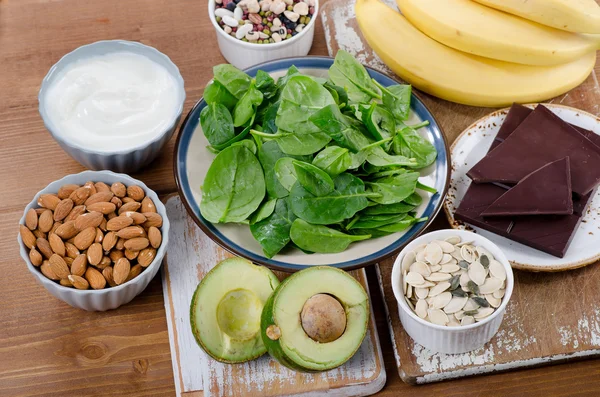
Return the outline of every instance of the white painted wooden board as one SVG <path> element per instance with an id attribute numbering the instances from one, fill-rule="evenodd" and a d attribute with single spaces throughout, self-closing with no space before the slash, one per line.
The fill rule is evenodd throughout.
<path id="1" fill-rule="evenodd" d="M 188 215 L 178 195 L 172 195 L 166 201 L 167 214 L 171 224 L 170 242 L 163 266 L 163 287 L 171 352 L 177 396 L 249 396 L 273 396 L 288 395 L 308 397 L 319 396 L 361 396 L 374 394 L 385 385 L 386 375 L 374 320 L 372 315 L 369 331 L 360 349 L 351 360 L 341 367 L 324 373 L 312 374 L 298 373 L 281 366 L 267 355 L 248 363 L 233 365 L 219 363 L 208 356 L 198 346 L 190 330 L 189 309 L 192 296 L 200 280 L 215 264 L 231 255 L 219 247 L 202 232 Z M 364 270 L 351 272 L 366 288 L 366 278 Z"/>

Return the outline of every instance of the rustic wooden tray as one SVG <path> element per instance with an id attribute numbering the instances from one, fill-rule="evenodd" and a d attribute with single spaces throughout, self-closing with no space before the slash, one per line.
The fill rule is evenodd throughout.
<path id="1" fill-rule="evenodd" d="M 390 283 L 393 259 L 389 259 L 376 266 L 387 312 L 390 331 L 399 374 L 406 383 L 420 384 L 474 375 L 600 356 L 600 307 L 594 302 L 600 291 L 600 273 L 596 264 L 582 269 L 555 274 L 515 272 L 515 288 L 502 325 L 494 339 L 483 348 L 473 352 L 457 355 L 435 354 L 414 343 L 403 329 L 398 316 L 398 308 Z M 391 71 L 370 48 L 361 34 L 355 17 L 353 0 L 330 0 L 320 9 L 329 54 L 334 56 L 338 49 L 347 50 L 363 63 L 393 76 Z M 450 103 L 420 92 L 424 102 L 437 119 L 443 121 L 442 128 L 451 142 L 472 122 L 489 113 L 493 110 Z M 578 108 L 600 116 L 600 85 L 594 72 L 583 84 L 568 93 L 548 101 Z M 446 220 L 437 219 L 435 227 L 449 227 Z M 394 0 L 383 0 L 392 7 L 396 8 Z"/>
<path id="2" fill-rule="evenodd" d="M 222 364 L 210 358 L 198 347 L 190 329 L 189 310 L 192 295 L 201 279 L 215 264 L 231 255 L 219 247 L 202 232 L 188 215 L 178 195 L 173 195 L 166 199 L 167 214 L 171 224 L 170 243 L 163 265 L 163 289 L 177 396 L 277 396 L 281 395 L 302 396 L 362 396 L 376 393 L 385 385 L 386 375 L 376 327 L 372 315 L 368 333 L 360 349 L 351 360 L 341 367 L 324 373 L 308 374 L 291 371 L 272 360 L 267 355 L 247 363 L 234 365 Z M 364 270 L 350 272 L 368 289 Z M 279 278 L 284 278 L 286 273 L 278 273 Z"/>

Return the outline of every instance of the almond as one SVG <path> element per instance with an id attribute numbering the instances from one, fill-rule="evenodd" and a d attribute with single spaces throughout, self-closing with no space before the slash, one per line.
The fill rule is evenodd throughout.
<path id="1" fill-rule="evenodd" d="M 129 197 L 125 197 L 121 198 L 123 203 L 125 204 L 127 203 L 134 202 L 136 201 Z"/>
<path id="2" fill-rule="evenodd" d="M 73 285 L 69 279 L 67 278 L 63 279 L 61 279 L 59 280 L 59 284 L 65 287 L 73 287 Z"/>
<path id="3" fill-rule="evenodd" d="M 45 208 L 38 207 L 40 208 L 35 208 L 36 214 L 39 216 L 47 209 Z"/>
<path id="4" fill-rule="evenodd" d="M 103 257 L 103 252 L 102 247 L 100 243 L 93 243 L 87 250 L 87 257 L 88 263 L 94 266 L 98 265 L 102 259 Z"/>
<path id="5" fill-rule="evenodd" d="M 113 268 L 113 277 L 115 284 L 119 285 L 125 282 L 129 275 L 131 267 L 129 260 L 125 258 L 120 258 L 115 264 Z"/>
<path id="6" fill-rule="evenodd" d="M 95 211 L 95 212 L 86 213 L 79 216 L 75 219 L 74 225 L 77 230 L 83 230 L 91 227 L 94 228 L 98 227 L 102 222 L 103 214 Z"/>
<path id="7" fill-rule="evenodd" d="M 37 248 L 44 257 L 48 259 L 53 255 L 53 252 L 48 241 L 47 240 L 42 238 L 38 238 L 36 241 L 36 246 Z"/>
<path id="8" fill-rule="evenodd" d="M 124 255 L 123 251 L 115 249 L 114 249 L 110 251 L 109 256 L 112 261 L 115 262 L 119 259 L 123 257 L 124 257 Z"/>
<path id="9" fill-rule="evenodd" d="M 85 290 L 89 288 L 89 284 L 87 280 L 84 278 L 80 276 L 72 275 L 68 275 L 68 279 L 76 289 Z"/>
<path id="10" fill-rule="evenodd" d="M 50 268 L 56 276 L 62 279 L 67 278 L 70 273 L 70 270 L 68 266 L 61 256 L 57 255 L 58 254 L 53 254 L 49 259 Z"/>
<path id="11" fill-rule="evenodd" d="M 36 210 L 32 208 L 27 211 L 25 218 L 25 225 L 26 225 L 28 229 L 32 231 L 36 229 L 38 224 L 38 216 Z"/>
<path id="12" fill-rule="evenodd" d="M 162 236 L 160 231 L 157 227 L 152 226 L 148 228 L 148 238 L 152 247 L 157 249 L 161 244 L 162 240 Z"/>
<path id="13" fill-rule="evenodd" d="M 40 271 L 41 271 L 43 275 L 49 279 L 56 281 L 60 280 L 60 278 L 53 272 L 51 268 L 48 260 L 44 260 L 40 267 Z"/>
<path id="14" fill-rule="evenodd" d="M 34 266 L 39 266 L 42 264 L 43 260 L 43 258 L 41 254 L 33 247 L 30 251 L 29 256 L 29 258 L 31 262 Z"/>
<path id="15" fill-rule="evenodd" d="M 142 201 L 141 203 L 141 207 L 140 211 L 143 213 L 148 212 L 156 213 L 157 212 L 156 207 L 153 201 L 149 197 L 145 197 Z"/>
<path id="16" fill-rule="evenodd" d="M 49 232 L 52 228 L 54 222 L 53 217 L 52 211 L 50 210 L 45 210 L 40 216 L 38 222 L 38 229 L 43 232 L 45 233 Z"/>
<path id="17" fill-rule="evenodd" d="M 48 237 L 48 235 L 40 230 L 41 229 L 35 229 L 33 232 L 33 236 L 34 234 L 35 238 L 40 238 L 47 239 Z"/>
<path id="18" fill-rule="evenodd" d="M 84 187 L 89 189 L 90 191 L 90 195 L 93 195 L 97 193 L 94 182 L 90 181 L 89 181 L 84 184 Z"/>
<path id="19" fill-rule="evenodd" d="M 73 208 L 69 214 L 64 220 L 66 222 L 70 221 L 74 221 L 77 217 L 85 213 L 87 208 L 83 205 L 79 205 L 74 207 Z"/>
<path id="20" fill-rule="evenodd" d="M 119 216 L 125 212 L 131 211 L 135 212 L 136 211 L 141 207 L 141 203 L 135 201 L 131 201 L 131 202 L 124 204 L 119 208 L 118 212 Z"/>
<path id="21" fill-rule="evenodd" d="M 72 200 L 68 198 L 61 200 L 54 210 L 54 221 L 61 221 L 68 216 L 68 215 L 74 206 L 74 204 Z"/>
<path id="22" fill-rule="evenodd" d="M 128 212 L 124 212 L 121 216 L 125 216 L 129 217 L 133 219 L 133 223 L 137 225 L 143 224 L 147 220 L 145 216 L 141 213 L 132 211 L 126 211 Z"/>
<path id="23" fill-rule="evenodd" d="M 133 219 L 129 217 L 122 216 L 118 216 L 109 220 L 107 223 L 107 230 L 112 231 L 118 231 L 124 228 L 129 226 L 133 223 Z"/>
<path id="24" fill-rule="evenodd" d="M 109 192 L 110 190 L 110 188 L 106 183 L 102 182 L 96 182 L 94 185 L 97 193 L 98 192 Z"/>
<path id="25" fill-rule="evenodd" d="M 127 187 L 127 196 L 131 198 L 136 201 L 140 202 L 145 197 L 145 193 L 143 189 L 139 186 L 135 185 L 130 185 L 132 186 Z"/>
<path id="26" fill-rule="evenodd" d="M 124 184 L 119 182 L 116 182 L 111 185 L 110 191 L 114 193 L 114 195 L 120 198 L 121 198 L 125 197 L 127 192 Z"/>
<path id="27" fill-rule="evenodd" d="M 85 254 L 81 254 L 76 257 L 71 265 L 71 274 L 79 276 L 83 276 L 85 273 L 87 269 L 87 257 Z"/>
<path id="28" fill-rule="evenodd" d="M 56 228 L 55 232 L 58 236 L 64 240 L 67 240 L 77 235 L 79 231 L 75 226 L 75 223 L 72 219 L 71 221 L 67 221 L 61 225 L 57 228 Z"/>
<path id="29" fill-rule="evenodd" d="M 78 206 L 84 204 L 86 200 L 90 197 L 91 193 L 90 189 L 87 187 L 80 187 L 73 191 L 73 192 L 69 197 L 74 203 L 74 204 Z"/>
<path id="30" fill-rule="evenodd" d="M 25 225 L 19 225 L 21 238 L 23 242 L 27 248 L 31 249 L 36 246 L 36 238 L 32 232 L 32 231 L 28 229 Z"/>
<path id="31" fill-rule="evenodd" d="M 125 249 L 124 252 L 124 256 L 131 261 L 137 258 L 139 253 L 139 251 L 131 251 L 127 249 Z"/>
<path id="32" fill-rule="evenodd" d="M 108 231 L 107 230 L 107 219 L 105 218 L 104 217 L 102 221 L 98 227 L 104 232 Z"/>
<path id="33" fill-rule="evenodd" d="M 56 231 L 63 223 L 60 221 L 56 221 L 58 222 L 54 222 L 52 227 L 48 234 L 52 234 L 56 232 Z"/>
<path id="34" fill-rule="evenodd" d="M 127 278 L 125 282 L 127 282 L 136 277 L 142 272 L 143 268 L 140 264 L 137 264 L 132 267 Z"/>
<path id="35" fill-rule="evenodd" d="M 162 226 L 163 221 L 161 215 L 157 213 L 147 212 L 142 214 L 147 218 L 147 219 L 142 226 L 146 228 L 149 228 L 153 226 L 158 228 Z"/>
<path id="36" fill-rule="evenodd" d="M 105 215 L 116 211 L 116 205 L 110 202 L 99 202 L 87 206 L 87 210 L 90 212 L 95 211 L 99 212 Z"/>
<path id="37" fill-rule="evenodd" d="M 148 239 L 143 237 L 136 237 L 138 238 L 133 238 L 126 241 L 125 240 L 124 247 L 127 249 L 131 251 L 139 251 L 149 246 L 149 244 L 150 244 Z"/>
<path id="38" fill-rule="evenodd" d="M 96 267 L 102 270 L 103 269 L 111 265 L 112 264 L 112 260 L 107 256 L 103 256 L 103 257 L 101 261 Z"/>
<path id="39" fill-rule="evenodd" d="M 143 228 L 139 226 L 130 226 L 120 230 L 117 232 L 117 236 L 125 239 L 129 239 L 137 237 L 143 237 L 145 236 L 145 232 Z"/>
<path id="40" fill-rule="evenodd" d="M 140 251 L 138 256 L 137 259 L 138 263 L 143 267 L 147 267 L 152 263 L 156 256 L 156 249 L 152 248 L 147 248 Z"/>
<path id="41" fill-rule="evenodd" d="M 114 282 L 113 273 L 113 267 L 109 267 L 111 266 L 107 267 L 102 270 L 102 274 L 106 280 L 108 284 L 112 287 L 114 287 L 118 285 Z"/>
<path id="42" fill-rule="evenodd" d="M 117 210 L 118 209 L 123 205 L 123 203 L 121 199 L 117 197 L 113 197 L 110 202 L 114 204 L 115 204 Z"/>
<path id="43" fill-rule="evenodd" d="M 71 243 L 66 242 L 65 245 L 66 252 L 67 256 L 73 259 L 77 258 L 77 257 L 80 253 L 80 251 Z"/>
<path id="44" fill-rule="evenodd" d="M 121 250 L 121 252 L 124 248 L 124 242 L 127 240 L 120 238 L 119 238 L 115 247 L 117 250 Z"/>
<path id="45" fill-rule="evenodd" d="M 84 250 L 91 246 L 94 241 L 96 234 L 96 227 L 88 227 L 77 234 L 74 239 L 74 245 L 80 250 Z"/>
<path id="46" fill-rule="evenodd" d="M 86 200 L 84 204 L 88 207 L 93 204 L 101 202 L 110 202 L 110 201 L 114 195 L 112 192 L 98 192 L 94 194 L 93 194 Z"/>
<path id="47" fill-rule="evenodd" d="M 102 289 L 106 286 L 106 280 L 100 272 L 94 268 L 88 267 L 85 273 L 85 278 L 89 283 L 92 288 L 97 290 Z"/>
<path id="48" fill-rule="evenodd" d="M 117 235 L 114 231 L 110 231 L 105 235 L 102 243 L 102 247 L 104 251 L 109 252 L 115 246 L 118 239 Z"/>
<path id="49" fill-rule="evenodd" d="M 60 187 L 58 192 L 57 194 L 58 198 L 62 200 L 63 199 L 69 198 L 70 196 L 73 192 L 81 186 L 73 184 L 68 184 Z"/>
<path id="50" fill-rule="evenodd" d="M 96 228 L 96 235 L 94 241 L 96 243 L 102 243 L 104 236 L 104 234 L 100 228 Z"/>
<path id="51" fill-rule="evenodd" d="M 57 195 L 53 194 L 42 194 L 38 199 L 37 203 L 39 206 L 54 211 L 58 204 L 59 204 L 60 200 Z"/>
<path id="52" fill-rule="evenodd" d="M 111 213 L 107 215 L 106 214 L 106 219 L 109 220 L 110 220 L 118 216 L 116 212 L 113 212 Z"/>
<path id="53" fill-rule="evenodd" d="M 57 234 L 53 233 L 51 233 L 48 240 L 51 248 L 54 253 L 62 257 L 66 256 L 66 250 L 65 245 L 62 240 Z"/>
<path id="54" fill-rule="evenodd" d="M 70 268 L 74 260 L 73 258 L 67 257 L 63 257 L 63 260 L 66 262 L 69 267 Z"/>

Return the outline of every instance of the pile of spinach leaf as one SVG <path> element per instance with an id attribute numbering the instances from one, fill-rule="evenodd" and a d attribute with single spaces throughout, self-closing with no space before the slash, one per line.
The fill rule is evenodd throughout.
<path id="1" fill-rule="evenodd" d="M 252 234 L 261 245 L 266 256 L 272 257 L 287 247 L 296 247 L 305 252 L 335 253 L 345 250 L 352 242 L 379 237 L 404 230 L 426 218 L 417 218 L 415 210 L 423 202 L 418 190 L 435 193 L 434 189 L 418 183 L 420 169 L 433 164 L 437 154 L 434 146 L 416 131 L 428 123 L 412 126 L 406 124 L 410 111 L 411 85 L 395 85 L 384 87 L 370 77 L 366 69 L 347 52 L 339 51 L 326 79 L 304 75 L 293 65 L 285 75 L 276 80 L 261 69 L 254 78 L 228 64 L 214 67 L 214 78 L 204 90 L 205 105 L 200 114 L 200 123 L 211 150 L 216 156 L 207 173 L 202 188 L 201 215 L 212 223 L 248 223 Z"/>

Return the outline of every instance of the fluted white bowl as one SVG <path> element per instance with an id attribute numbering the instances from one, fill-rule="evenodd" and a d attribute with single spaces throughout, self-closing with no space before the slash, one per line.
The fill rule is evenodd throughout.
<path id="1" fill-rule="evenodd" d="M 169 232 L 170 226 L 165 207 L 155 192 L 150 189 L 142 182 L 132 178 L 127 175 L 114 173 L 110 171 L 85 171 L 78 174 L 72 174 L 53 182 L 36 194 L 34 198 L 26 207 L 23 215 L 19 222 L 24 225 L 25 215 L 29 209 L 38 207 L 37 202 L 40 195 L 48 193 L 57 193 L 60 187 L 66 184 L 74 184 L 83 185 L 86 181 L 103 182 L 110 186 L 116 182 L 121 182 L 127 186 L 136 185 L 140 186 L 148 197 L 152 199 L 156 207 L 163 220 L 163 224 L 161 228 L 162 242 L 157 252 L 154 260 L 140 275 L 125 283 L 115 287 L 110 287 L 100 290 L 80 290 L 62 285 L 45 277 L 38 267 L 33 266 L 29 258 L 29 252 L 19 234 L 17 238 L 20 249 L 20 254 L 26 264 L 28 269 L 38 281 L 50 294 L 76 308 L 91 311 L 104 311 L 116 308 L 129 302 L 144 290 L 157 273 L 164 257 L 169 240 Z"/>
<path id="2" fill-rule="evenodd" d="M 260 44 L 245 42 L 233 37 L 226 33 L 217 22 L 215 16 L 215 0 L 208 0 L 208 7 L 209 18 L 216 32 L 217 41 L 220 51 L 226 60 L 239 69 L 245 69 L 258 64 L 265 62 L 283 58 L 305 56 L 308 54 L 312 46 L 314 35 L 314 30 L 319 11 L 319 0 L 315 2 L 315 11 L 311 20 L 301 32 L 291 38 L 278 43 Z"/>
<path id="3" fill-rule="evenodd" d="M 414 341 L 434 352 L 453 354 L 463 353 L 483 347 L 497 332 L 503 319 L 507 304 L 512 294 L 514 283 L 514 278 L 511 266 L 503 253 L 496 245 L 486 238 L 476 233 L 465 231 L 447 229 L 427 233 L 415 239 L 400 252 L 393 266 L 391 279 L 393 291 L 398 304 L 399 316 L 404 329 Z M 428 243 L 434 240 L 443 240 L 452 236 L 458 236 L 464 241 L 473 241 L 474 245 L 481 246 L 490 252 L 498 262 L 504 266 L 506 273 L 506 291 L 500 306 L 489 316 L 483 320 L 467 326 L 455 327 L 442 326 L 428 322 L 418 317 L 405 301 L 402 280 L 401 262 L 405 254 L 413 250 L 416 246 Z"/>

